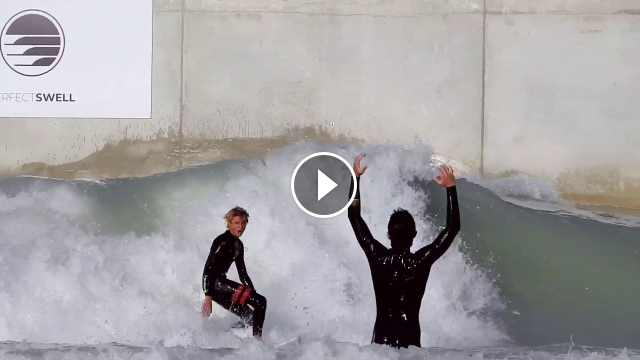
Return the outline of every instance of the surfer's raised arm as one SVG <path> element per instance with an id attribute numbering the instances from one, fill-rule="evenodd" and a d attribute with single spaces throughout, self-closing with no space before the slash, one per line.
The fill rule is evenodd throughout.
<path id="1" fill-rule="evenodd" d="M 436 261 L 448 250 L 461 228 L 461 225 L 456 186 L 455 183 L 454 170 L 449 166 L 439 166 L 440 176 L 433 179 L 440 185 L 446 188 L 447 202 L 447 218 L 445 227 L 432 243 L 422 248 L 415 253 L 418 258 L 427 265 L 431 265 Z"/>
<path id="2" fill-rule="evenodd" d="M 383 255 L 387 248 L 374 238 L 364 220 L 361 216 L 360 191 L 360 177 L 365 171 L 367 167 L 365 165 L 363 168 L 360 164 L 360 160 L 366 155 L 360 154 L 355 159 L 353 167 L 357 182 L 355 198 L 348 208 L 348 217 L 354 231 L 356 238 L 367 257 L 371 260 L 375 258 L 378 258 Z M 354 190 L 354 183 L 352 178 L 349 194 L 350 196 Z"/>

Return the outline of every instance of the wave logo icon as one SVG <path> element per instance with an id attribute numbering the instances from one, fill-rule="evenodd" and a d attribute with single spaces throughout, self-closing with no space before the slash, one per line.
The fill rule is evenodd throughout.
<path id="1" fill-rule="evenodd" d="M 0 51 L 4 60 L 9 67 L 17 73 L 26 76 L 32 77 L 44 75 L 54 69 L 61 59 L 64 52 L 65 40 L 63 29 L 55 18 L 46 12 L 38 10 L 27 10 L 14 15 L 5 25 L 0 36 Z"/>

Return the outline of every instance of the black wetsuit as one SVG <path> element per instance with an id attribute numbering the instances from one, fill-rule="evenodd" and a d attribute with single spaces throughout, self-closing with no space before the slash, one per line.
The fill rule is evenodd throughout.
<path id="1" fill-rule="evenodd" d="M 456 188 L 455 186 L 446 188 L 447 198 L 447 222 L 445 228 L 432 243 L 413 253 L 407 248 L 397 249 L 393 247 L 389 249 L 375 239 L 361 216 L 359 177 L 355 199 L 348 210 L 348 216 L 358 241 L 365 253 L 369 263 L 376 300 L 377 314 L 371 343 L 385 344 L 395 347 L 421 346 L 420 340 L 421 334 L 419 315 L 422 300 L 432 264 L 443 255 L 450 246 L 460 229 L 460 220 Z"/>
<path id="2" fill-rule="evenodd" d="M 244 261 L 244 246 L 241 239 L 234 237 L 228 230 L 213 240 L 210 252 L 203 271 L 202 284 L 203 290 L 206 296 L 211 296 L 214 301 L 247 322 L 250 318 L 253 323 L 253 335 L 262 336 L 262 330 L 265 317 L 267 303 L 266 298 L 256 292 L 246 269 Z M 231 265 L 235 260 L 237 269 L 242 285 L 227 278 L 226 275 Z"/>

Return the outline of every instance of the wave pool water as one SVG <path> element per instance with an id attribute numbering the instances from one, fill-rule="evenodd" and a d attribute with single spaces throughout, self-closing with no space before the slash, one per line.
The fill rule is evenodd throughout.
<path id="1" fill-rule="evenodd" d="M 312 152 L 331 151 L 351 161 L 358 152 L 366 151 L 367 174 L 362 178 L 363 215 L 375 235 L 385 244 L 385 226 L 392 209 L 403 206 L 420 219 L 415 249 L 428 243 L 444 223 L 445 192 L 430 180 L 436 173 L 429 148 L 408 150 L 385 146 L 366 148 L 303 143 L 271 152 L 265 159 L 234 160 L 147 177 L 97 181 L 67 181 L 26 177 L 0 179 L 0 342 L 0 354 L 7 359 L 174 359 L 294 359 L 543 358 L 635 358 L 639 354 L 626 348 L 640 348 L 640 309 L 637 305 L 640 267 L 640 232 L 634 221 L 604 222 L 564 210 L 542 210 L 516 204 L 505 197 L 554 205 L 560 203 L 553 190 L 540 181 L 518 178 L 490 182 L 457 173 L 463 229 L 449 252 L 434 266 L 421 311 L 423 348 L 398 350 L 369 344 L 376 309 L 368 266 L 345 214 L 327 220 L 310 217 L 297 207 L 290 193 L 290 178 L 297 163 Z M 234 205 L 246 207 L 252 217 L 244 236 L 248 272 L 258 290 L 268 298 L 264 343 L 252 339 L 248 331 L 229 330 L 237 318 L 215 305 L 211 319 L 200 318 L 202 270 L 213 238 L 225 230 L 222 215 Z M 229 277 L 238 277 L 233 266 Z"/>

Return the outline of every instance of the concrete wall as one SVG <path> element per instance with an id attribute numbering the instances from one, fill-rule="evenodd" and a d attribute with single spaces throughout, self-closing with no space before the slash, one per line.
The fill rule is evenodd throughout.
<path id="1" fill-rule="evenodd" d="M 566 197 L 580 202 L 640 208 L 640 15 L 640 2 L 635 0 L 605 1 L 600 0 L 538 1 L 491 0 L 487 2 L 486 39 L 486 61 L 484 155 L 484 175 L 498 175 L 508 173 L 522 173 L 551 180 Z"/>
<path id="2" fill-rule="evenodd" d="M 3 173 L 64 177 L 91 177 L 143 175 L 235 156 L 256 155 L 304 137 L 324 141 L 405 142 L 409 133 L 430 144 L 435 151 L 489 177 L 520 172 L 553 181 L 568 197 L 581 201 L 640 207 L 640 150 L 638 118 L 640 83 L 640 45 L 640 2 L 633 0 L 606 1 L 588 0 L 486 0 L 473 0 L 401 0 L 393 2 L 368 0 L 314 2 L 303 0 L 246 0 L 238 3 L 203 0 L 156 0 L 154 19 L 154 108 L 152 120 L 22 119 L 0 119 L 0 167 Z"/>

